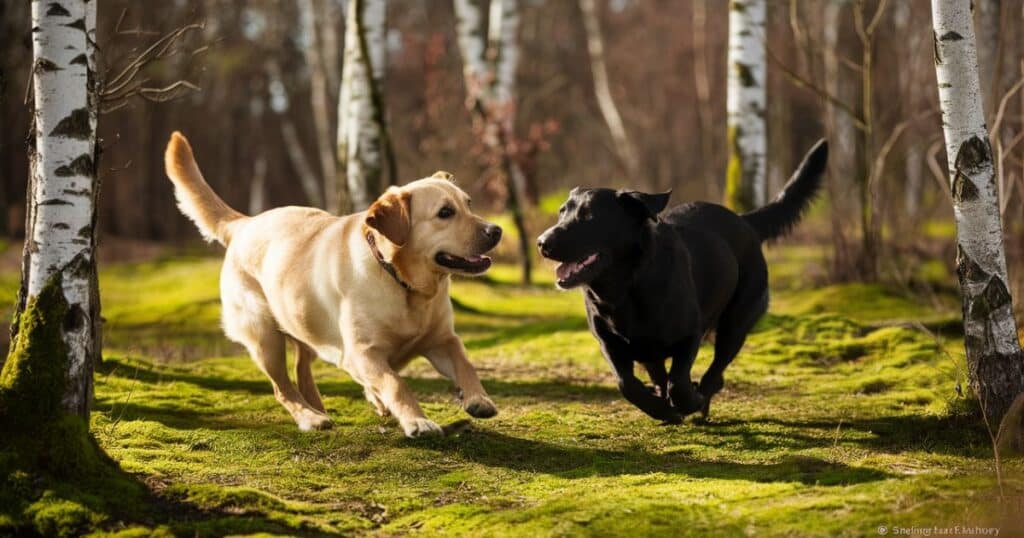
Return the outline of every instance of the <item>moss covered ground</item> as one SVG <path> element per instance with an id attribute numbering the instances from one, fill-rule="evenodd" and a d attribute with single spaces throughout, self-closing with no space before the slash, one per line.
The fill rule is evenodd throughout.
<path id="1" fill-rule="evenodd" d="M 72 535 L 91 532 L 141 536 L 156 533 L 180 535 L 269 534 L 297 535 L 400 534 L 497 536 L 590 535 L 876 535 L 878 526 L 1000 526 L 1007 537 L 1024 505 L 1024 462 L 1002 462 L 1002 485 L 998 484 L 988 435 L 956 388 L 964 386 L 961 343 L 955 331 L 956 303 L 950 296 L 921 300 L 885 286 L 852 285 L 811 288 L 803 275 L 819 262 L 812 248 L 773 249 L 775 274 L 772 307 L 726 375 L 726 390 L 715 400 L 711 423 L 661 427 L 622 400 L 587 328 L 579 292 L 555 292 L 546 266 L 538 269 L 538 286 L 516 286 L 517 269 L 499 265 L 483 280 L 458 280 L 454 287 L 458 328 L 501 414 L 451 438 L 406 440 L 397 425 L 377 417 L 353 380 L 323 362 L 315 368 L 335 429 L 324 432 L 299 433 L 249 359 L 219 334 L 217 278 L 219 258 L 181 258 L 105 267 L 101 276 L 105 325 L 105 362 L 97 371 L 92 433 L 124 472 L 60 483 L 14 472 L 1 479 L 0 534 L 20 532 Z M 463 418 L 449 385 L 420 360 L 406 374 L 429 416 L 444 423 Z M 711 357 L 705 345 L 695 371 L 701 372 Z M 17 278 L 0 276 L 10 298 Z"/>

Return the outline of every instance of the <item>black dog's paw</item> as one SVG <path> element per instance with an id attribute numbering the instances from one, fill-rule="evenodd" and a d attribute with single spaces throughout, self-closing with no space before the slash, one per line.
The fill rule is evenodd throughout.
<path id="1" fill-rule="evenodd" d="M 676 413 L 672 413 L 662 418 L 661 426 L 676 425 L 683 423 L 683 415 Z"/>
<path id="2" fill-rule="evenodd" d="M 697 386 L 695 382 L 692 386 L 677 386 L 669 388 L 669 394 L 672 406 L 680 413 L 684 416 L 703 410 L 706 406 L 706 399 L 701 393 L 697 391 Z"/>
<path id="3" fill-rule="evenodd" d="M 710 411 L 710 404 L 712 397 L 722 389 L 723 383 L 720 377 L 719 378 L 711 380 L 702 379 L 702 380 L 699 386 L 694 382 L 695 389 L 703 396 L 704 402 L 700 412 L 706 422 Z"/>

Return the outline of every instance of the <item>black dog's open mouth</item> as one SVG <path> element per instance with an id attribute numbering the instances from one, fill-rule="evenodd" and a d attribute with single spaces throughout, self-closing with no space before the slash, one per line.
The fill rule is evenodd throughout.
<path id="1" fill-rule="evenodd" d="M 598 253 L 594 253 L 578 261 L 572 262 L 563 262 L 556 267 L 557 285 L 562 288 L 570 288 L 588 281 L 596 274 L 599 264 L 603 257 Z"/>
<path id="2" fill-rule="evenodd" d="M 467 257 L 462 257 L 443 252 L 439 252 L 435 257 L 435 262 L 444 267 L 458 271 L 473 274 L 483 273 L 490 267 L 492 262 L 491 258 L 485 255 L 478 255 Z"/>

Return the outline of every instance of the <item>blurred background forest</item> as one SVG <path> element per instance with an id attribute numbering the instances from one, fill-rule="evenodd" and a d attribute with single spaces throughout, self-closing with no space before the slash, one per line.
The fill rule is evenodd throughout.
<path id="1" fill-rule="evenodd" d="M 141 75 L 152 88 L 188 81 L 162 103 L 138 98 L 104 114 L 99 122 L 102 244 L 195 241 L 194 229 L 177 211 L 163 171 L 163 149 L 171 130 L 183 130 L 192 140 L 207 179 L 231 205 L 250 212 L 287 204 L 314 205 L 298 178 L 313 177 L 322 184 L 325 173 L 320 147 L 333 148 L 342 53 L 346 9 L 342 0 L 292 2 L 188 0 L 141 2 L 106 0 L 98 18 L 98 44 L 107 77 L 159 39 L 196 23 L 203 27 L 182 31 L 169 56 L 146 65 Z M 915 286 L 922 260 L 940 260 L 949 269 L 954 259 L 953 225 L 933 63 L 933 42 L 928 1 L 921 0 L 879 1 L 770 0 L 766 24 L 767 61 L 768 193 L 772 197 L 815 139 L 827 136 L 833 149 L 827 199 L 801 233 L 802 240 L 828 246 L 818 282 L 881 278 Z M 596 2 L 611 93 L 636 152 L 634 169 L 622 163 L 597 102 L 581 7 L 576 1 L 523 1 L 513 155 L 526 175 L 527 227 L 535 235 L 546 223 L 545 207 L 574 185 L 611 185 L 647 190 L 674 189 L 674 200 L 722 200 L 727 161 L 726 100 L 728 2 L 710 0 L 613 0 Z M 508 195 L 471 124 L 451 2 L 402 0 L 388 3 L 387 66 L 383 94 L 398 174 L 390 182 L 403 183 L 441 169 L 451 171 L 480 204 L 496 213 L 504 209 Z M 987 1 L 975 12 L 986 108 L 1000 170 L 1013 295 L 1020 298 L 1024 226 L 1020 208 L 1024 185 L 1024 92 L 1018 92 L 1024 54 L 1024 0 Z M 31 62 L 29 2 L 7 2 L 0 7 L 0 119 L 0 231 L 15 240 L 23 234 L 29 109 L 24 103 Z M 869 36 L 862 30 L 877 13 L 878 25 Z M 327 101 L 328 113 L 317 109 L 317 98 Z"/>

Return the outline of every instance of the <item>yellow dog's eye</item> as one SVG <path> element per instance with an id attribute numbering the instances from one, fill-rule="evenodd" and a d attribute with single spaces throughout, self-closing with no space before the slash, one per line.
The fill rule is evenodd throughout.
<path id="1" fill-rule="evenodd" d="M 449 206 L 445 205 L 438 211 L 437 217 L 442 219 L 446 219 L 450 218 L 455 215 L 455 210 Z"/>

